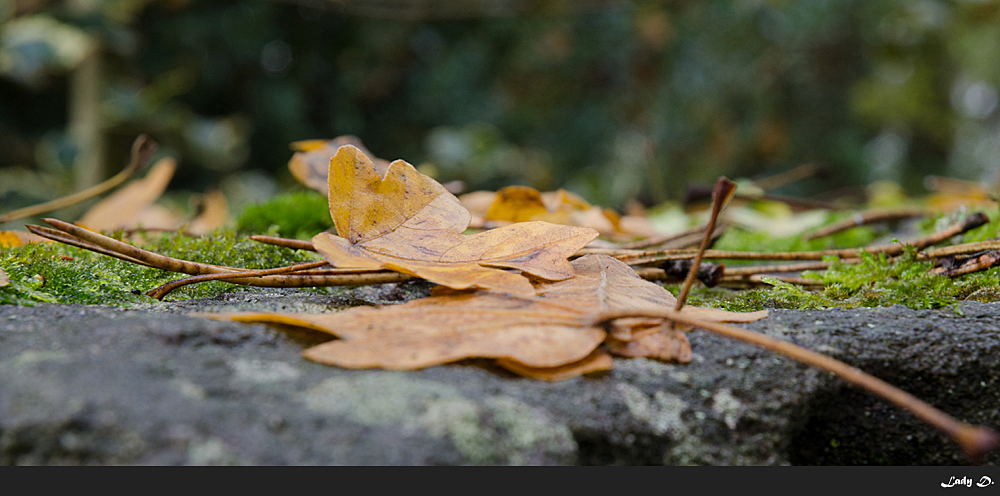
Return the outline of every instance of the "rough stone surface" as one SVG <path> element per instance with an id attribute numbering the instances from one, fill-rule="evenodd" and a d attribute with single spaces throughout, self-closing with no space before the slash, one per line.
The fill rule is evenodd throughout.
<path id="1" fill-rule="evenodd" d="M 616 359 L 614 371 L 552 384 L 519 378 L 479 360 L 409 372 L 337 369 L 305 360 L 298 354 L 320 337 L 253 324 L 221 322 L 187 316 L 188 312 L 229 310 L 328 311 L 349 305 L 394 303 L 426 292 L 426 285 L 406 284 L 355 289 L 332 296 L 283 290 L 247 290 L 210 299 L 152 305 L 133 309 L 72 305 L 0 306 L 0 464 L 248 464 L 333 464 L 362 465 L 493 464 L 932 465 L 969 463 L 948 438 L 900 409 L 833 376 L 762 349 L 695 330 L 690 335 L 695 354 L 691 364 L 668 364 L 642 359 Z M 794 311 L 774 310 L 769 318 L 745 326 L 823 352 L 867 371 L 968 422 L 999 428 L 1000 305 L 971 303 L 955 310 L 915 311 L 901 307 L 855 310 Z M 1000 459 L 995 451 L 981 462 L 995 465 Z"/>

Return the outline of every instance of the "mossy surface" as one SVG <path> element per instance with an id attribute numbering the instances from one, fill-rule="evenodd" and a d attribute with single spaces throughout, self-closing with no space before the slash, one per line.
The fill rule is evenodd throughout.
<path id="1" fill-rule="evenodd" d="M 267 202 L 248 207 L 237 219 L 237 231 L 246 234 L 259 234 L 270 230 L 277 236 L 299 239 L 309 239 L 317 234 L 333 227 L 327 198 L 318 192 L 309 190 L 278 195 Z"/>
<path id="2" fill-rule="evenodd" d="M 0 249 L 0 267 L 9 275 L 10 283 L 0 289 L 0 304 L 30 304 L 36 302 L 103 304 L 123 306 L 156 301 L 144 295 L 145 291 L 186 275 L 125 262 L 114 258 L 58 243 L 35 243 L 22 247 Z M 255 242 L 230 230 L 224 230 L 205 237 L 193 237 L 176 233 L 159 236 L 140 245 L 145 249 L 174 258 L 199 262 L 247 268 L 272 268 L 320 258 L 314 253 L 291 250 Z M 240 286 L 218 281 L 211 281 L 182 287 L 166 296 L 167 301 L 212 296 L 224 292 L 238 290 Z"/>
<path id="3" fill-rule="evenodd" d="M 913 249 L 896 258 L 865 254 L 860 263 L 846 263 L 832 259 L 833 264 L 828 270 L 801 274 L 824 284 L 818 291 L 768 278 L 769 287 L 746 290 L 694 287 L 689 304 L 739 311 L 750 311 L 768 308 L 808 309 L 868 307 L 902 305 L 915 309 L 949 307 L 966 300 L 985 302 L 1000 301 L 1000 267 L 954 278 L 930 274 L 931 262 L 918 260 Z M 38 301 L 126 306 L 154 301 L 143 292 L 185 275 L 144 267 L 54 242 L 0 250 L 0 267 L 9 275 L 10 283 L 0 289 L 0 304 L 30 304 Z M 208 236 L 192 237 L 177 233 L 150 237 L 141 246 L 151 251 L 184 260 L 248 268 L 272 268 L 320 258 L 317 254 L 286 249 L 250 241 L 247 236 L 257 234 L 305 239 L 332 227 L 326 198 L 315 191 L 282 194 L 265 203 L 249 207 L 238 217 L 236 230 L 222 230 Z M 770 252 L 816 250 L 867 246 L 886 238 L 888 228 L 861 226 L 828 237 L 805 241 L 801 235 L 781 237 L 730 227 L 713 248 Z M 241 286 L 215 281 L 182 287 L 168 295 L 168 301 L 202 297 L 239 290 Z M 928 218 L 910 225 L 911 236 L 923 236 L 958 221 L 968 212 L 957 212 Z M 1000 232 L 1000 213 L 990 212 L 991 222 L 948 241 L 952 244 L 996 238 Z M 827 222 L 834 222 L 849 214 L 832 214 Z M 726 261 L 727 266 L 758 262 Z M 677 284 L 666 287 L 677 293 Z"/>

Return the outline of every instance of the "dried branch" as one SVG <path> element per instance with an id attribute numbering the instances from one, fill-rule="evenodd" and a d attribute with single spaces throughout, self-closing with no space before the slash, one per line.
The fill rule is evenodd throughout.
<path id="1" fill-rule="evenodd" d="M 858 248 L 793 252 L 774 252 L 770 253 L 741 251 L 707 250 L 703 258 L 716 259 L 769 260 L 820 260 L 825 257 L 838 257 L 844 259 L 859 258 L 861 252 L 894 256 L 904 253 L 907 244 L 919 250 L 928 246 L 942 242 L 953 236 L 986 224 L 989 220 L 985 214 L 978 212 L 940 231 L 923 238 L 905 243 Z M 696 252 L 691 250 L 664 250 L 654 251 L 623 253 L 619 251 L 611 255 L 630 265 L 641 265 L 661 262 L 665 260 L 691 258 L 696 257 Z"/>
<path id="2" fill-rule="evenodd" d="M 774 175 L 754 180 L 753 185 L 765 191 L 772 190 L 821 173 L 825 170 L 816 163 L 805 163 L 787 171 Z"/>
<path id="3" fill-rule="evenodd" d="M 836 222 L 803 237 L 805 241 L 827 236 L 855 227 L 879 222 L 896 221 L 915 217 L 919 217 L 927 214 L 927 210 L 919 208 L 896 208 L 892 209 L 875 209 L 857 213 L 852 217 Z"/>
<path id="4" fill-rule="evenodd" d="M 726 278 L 748 277 L 748 276 L 795 272 L 800 272 L 808 270 L 824 270 L 829 268 L 833 262 L 821 261 L 817 262 L 806 262 L 790 264 L 782 264 L 751 266 L 737 267 L 727 267 L 725 271 Z"/>
<path id="5" fill-rule="evenodd" d="M 315 252 L 316 250 L 312 243 L 309 241 L 276 237 L 261 235 L 253 235 L 248 238 L 250 239 L 259 242 L 287 248 L 311 251 Z"/>
<path id="6" fill-rule="evenodd" d="M 948 277 L 955 277 L 980 271 L 989 269 L 1000 264 L 1000 250 L 989 250 L 984 252 L 980 252 L 969 256 L 938 259 L 938 265 L 930 270 L 929 273 L 944 275 Z"/>
<path id="7" fill-rule="evenodd" d="M 714 232 L 715 224 L 721 211 L 734 195 L 737 187 L 735 183 L 725 177 L 720 177 L 715 184 L 712 195 L 713 200 L 711 213 L 705 233 L 700 247 L 692 263 L 684 282 L 676 303 L 675 310 L 679 311 L 685 303 L 696 276 L 703 256 L 711 241 L 712 235 Z"/>
<path id="8" fill-rule="evenodd" d="M 967 243 L 937 248 L 927 250 L 918 254 L 918 259 L 924 260 L 955 255 L 974 253 L 987 250 L 995 250 L 1000 249 L 1000 240 L 994 239 L 982 241 Z"/>
<path id="9" fill-rule="evenodd" d="M 123 260 L 128 262 L 155 268 L 157 267 L 149 263 L 90 243 L 61 231 L 43 226 L 27 225 L 26 229 L 35 234 L 51 240 L 59 242 Z"/>
<path id="10" fill-rule="evenodd" d="M 155 268 L 193 275 L 217 274 L 225 276 L 220 278 L 234 284 L 248 285 L 264 287 L 302 287 L 353 286 L 401 282 L 418 279 L 407 274 L 384 270 L 362 269 L 327 269 L 323 271 L 295 274 L 253 275 L 260 270 L 214 265 L 177 259 L 154 253 L 56 219 L 43 219 L 58 230 L 57 231 L 39 226 L 28 226 L 28 229 L 38 235 L 131 262 Z"/>
<path id="11" fill-rule="evenodd" d="M 172 291 L 186 285 L 213 280 L 222 280 L 285 274 L 298 271 L 316 268 L 328 265 L 328 261 L 305 262 L 300 263 L 289 266 L 269 269 L 251 270 L 228 273 L 206 274 L 198 275 L 182 279 L 171 281 L 145 293 L 146 295 L 159 300 Z"/>
<path id="12" fill-rule="evenodd" d="M 697 226 L 677 233 L 666 235 L 654 236 L 628 243 L 624 243 L 618 246 L 619 249 L 628 250 L 645 249 L 649 249 L 655 246 L 661 249 L 671 249 L 684 248 L 699 245 L 707 226 Z M 721 222 L 716 228 L 713 234 L 713 239 L 717 239 L 725 230 L 728 226 Z"/>

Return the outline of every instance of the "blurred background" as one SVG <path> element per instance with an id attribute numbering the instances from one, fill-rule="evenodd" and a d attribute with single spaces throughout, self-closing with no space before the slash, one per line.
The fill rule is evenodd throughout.
<path id="1" fill-rule="evenodd" d="M 96 183 L 122 169 L 135 136 L 146 132 L 181 163 L 170 187 L 199 192 L 220 186 L 232 197 L 264 198 L 296 185 L 287 168 L 292 141 L 354 134 L 379 158 L 407 160 L 441 181 L 462 180 L 469 191 L 524 183 L 544 191 L 564 187 L 597 204 L 622 209 L 632 200 L 648 206 L 684 197 L 687 183 L 711 183 L 718 177 L 767 177 L 807 163 L 823 166 L 828 173 L 786 186 L 781 194 L 817 197 L 883 180 L 910 192 L 923 191 L 925 175 L 942 175 L 995 186 L 1000 162 L 1000 0 L 304 0 L 300 1 L 150 0 L 0 0 L 0 211 L 44 201 Z"/>

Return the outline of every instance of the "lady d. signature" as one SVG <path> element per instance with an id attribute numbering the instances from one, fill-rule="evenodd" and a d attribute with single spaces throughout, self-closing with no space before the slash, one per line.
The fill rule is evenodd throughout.
<path id="1" fill-rule="evenodd" d="M 972 478 L 966 477 L 957 478 L 953 476 L 951 476 L 948 482 L 942 482 L 941 487 L 953 487 L 957 485 L 960 486 L 972 487 L 974 482 Z M 983 476 L 974 484 L 978 487 L 986 487 L 995 484 L 989 476 Z"/>

